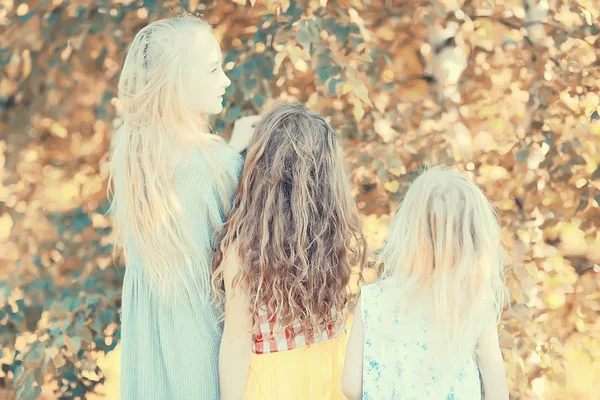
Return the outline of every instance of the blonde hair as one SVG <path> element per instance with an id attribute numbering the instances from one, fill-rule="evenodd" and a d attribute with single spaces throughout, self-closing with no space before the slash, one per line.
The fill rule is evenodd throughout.
<path id="1" fill-rule="evenodd" d="M 407 310 L 425 306 L 430 313 L 434 335 L 441 350 L 451 353 L 449 358 L 458 360 L 475 350 L 477 340 L 483 323 L 492 314 L 498 322 L 502 310 L 508 299 L 503 277 L 507 259 L 500 241 L 500 227 L 496 211 L 484 194 L 470 179 L 443 166 L 427 169 L 413 181 L 405 195 L 391 225 L 387 240 L 377 256 L 385 284 L 390 288 L 391 306 L 395 309 L 400 303 L 408 305 Z"/>
<path id="2" fill-rule="evenodd" d="M 122 114 L 123 124 L 114 135 L 110 166 L 109 197 L 112 201 L 111 210 L 117 236 L 117 246 L 122 246 L 126 257 L 134 248 L 143 262 L 142 272 L 152 291 L 168 300 L 174 299 L 177 292 L 191 294 L 194 288 L 210 287 L 209 254 L 203 254 L 194 243 L 189 230 L 182 218 L 181 206 L 174 192 L 174 179 L 177 173 L 173 167 L 181 156 L 177 150 L 198 148 L 202 149 L 222 141 L 218 136 L 208 133 L 207 122 L 187 105 L 184 97 L 185 71 L 192 66 L 187 59 L 191 38 L 198 38 L 193 33 L 200 31 L 210 35 L 211 27 L 199 18 L 184 16 L 156 21 L 140 29 L 128 49 L 118 85 L 118 96 L 123 108 Z M 201 295 L 207 289 L 194 291 Z"/>
<path id="3" fill-rule="evenodd" d="M 274 108 L 261 119 L 250 142 L 238 192 L 233 203 L 230 216 L 220 235 L 220 246 L 213 261 L 213 288 L 219 300 L 224 300 L 222 257 L 233 244 L 241 261 L 241 271 L 234 280 L 234 285 L 241 284 L 249 290 L 249 314 L 254 317 L 254 329 L 257 329 L 259 308 L 265 307 L 269 316 L 274 317 L 281 329 L 287 329 L 297 320 L 307 335 L 320 332 L 324 325 L 335 324 L 341 320 L 348 297 L 347 286 L 353 265 L 362 271 L 366 258 L 366 244 L 356 208 L 344 169 L 343 157 L 334 131 L 322 117 L 300 104 L 282 104 Z"/>

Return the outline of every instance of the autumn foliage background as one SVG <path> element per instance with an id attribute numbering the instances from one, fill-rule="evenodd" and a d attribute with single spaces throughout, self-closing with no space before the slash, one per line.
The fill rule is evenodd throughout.
<path id="1" fill-rule="evenodd" d="M 600 59 L 600 3 L 594 0 L 486 0 L 208 1 L 0 1 L 0 254 L 0 386 L 8 398 L 118 398 L 118 376 L 120 287 L 124 270 L 119 256 L 113 264 L 111 225 L 106 213 L 106 164 L 111 135 L 120 122 L 116 86 L 126 47 L 139 28 L 153 20 L 185 11 L 202 13 L 223 45 L 225 69 L 234 83 L 227 91 L 225 111 L 211 122 L 214 129 L 227 137 L 236 117 L 263 112 L 275 98 L 295 98 L 328 117 L 343 141 L 355 195 L 372 249 L 380 245 L 409 176 L 422 164 L 452 164 L 478 182 L 499 209 L 513 263 L 507 278 L 511 294 L 511 308 L 504 313 L 499 333 L 512 399 L 592 399 L 600 388 L 600 267 L 600 167 Z"/>

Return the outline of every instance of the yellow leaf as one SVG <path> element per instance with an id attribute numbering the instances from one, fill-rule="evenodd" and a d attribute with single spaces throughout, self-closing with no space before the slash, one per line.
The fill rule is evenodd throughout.
<path id="1" fill-rule="evenodd" d="M 377 119 L 374 123 L 374 129 L 377 134 L 387 143 L 392 142 L 396 137 L 397 133 L 392 127 L 392 122 L 387 119 Z"/>
<path id="2" fill-rule="evenodd" d="M 289 48 L 288 53 L 292 62 L 295 64 L 297 60 L 304 59 L 306 54 L 302 51 L 304 50 L 298 46 L 293 46 Z"/>
<path id="3" fill-rule="evenodd" d="M 76 202 L 80 194 L 80 186 L 72 182 L 56 183 L 52 182 L 48 182 L 46 187 L 44 188 L 43 195 L 45 201 L 44 205 L 45 209 L 51 212 L 57 212 L 69 210 L 76 206 Z"/>
<path id="4" fill-rule="evenodd" d="M 518 229 L 517 234 L 521 242 L 527 246 L 529 246 L 531 242 L 531 240 L 529 232 L 526 230 L 519 230 Z"/>
<path id="5" fill-rule="evenodd" d="M 531 277 L 535 280 L 537 280 L 538 271 L 537 266 L 535 263 L 525 263 L 524 266 L 527 271 Z"/>
<path id="6" fill-rule="evenodd" d="M 109 218 L 103 215 L 98 213 L 94 213 L 91 218 L 92 220 L 92 224 L 94 228 L 105 228 L 110 226 L 111 222 Z"/>
<path id="7" fill-rule="evenodd" d="M 8 240 L 10 236 L 11 231 L 13 227 L 13 221 L 10 215 L 6 213 L 0 216 L 0 242 L 3 242 Z"/>
<path id="8" fill-rule="evenodd" d="M 110 266 L 113 261 L 112 257 L 110 256 L 100 256 L 96 258 L 96 262 L 100 270 L 104 270 Z"/>
<path id="9" fill-rule="evenodd" d="M 552 309 L 556 309 L 560 308 L 564 306 L 566 302 L 566 296 L 563 290 L 558 290 L 558 289 L 546 295 L 546 304 Z"/>
<path id="10" fill-rule="evenodd" d="M 564 225 L 562 230 L 560 234 L 560 238 L 561 242 L 560 247 L 564 255 L 581 255 L 586 253 L 588 246 L 585 236 L 585 233 L 575 225 L 572 223 L 568 223 Z"/>
<path id="11" fill-rule="evenodd" d="M 44 351 L 46 355 L 46 357 L 50 358 L 54 358 L 57 354 L 58 356 L 59 351 L 57 348 L 53 347 L 49 348 L 46 348 Z"/>
<path id="12" fill-rule="evenodd" d="M 453 126 L 454 139 L 452 148 L 456 160 L 470 160 L 473 155 L 473 142 L 472 135 L 469 129 L 461 122 L 456 122 Z"/>
<path id="13" fill-rule="evenodd" d="M 360 104 L 355 103 L 353 109 L 353 113 L 354 117 L 357 122 L 360 122 L 364 116 L 365 113 L 364 110 Z"/>
<path id="14" fill-rule="evenodd" d="M 480 168 L 480 172 L 482 176 L 491 180 L 494 181 L 506 179 L 510 177 L 508 171 L 504 168 L 500 166 L 492 165 L 484 165 Z"/>
<path id="15" fill-rule="evenodd" d="M 343 85 L 342 90 L 342 94 L 347 94 L 349 92 L 353 90 L 353 86 L 348 82 L 345 82 Z"/>
<path id="16" fill-rule="evenodd" d="M 273 70 L 274 74 L 277 74 L 279 70 L 282 63 L 288 56 L 287 52 L 283 51 L 282 52 L 278 52 L 275 56 L 274 62 L 274 66 Z"/>
<path id="17" fill-rule="evenodd" d="M 544 398 L 546 393 L 546 388 L 548 383 L 546 377 L 538 377 L 540 378 L 533 379 L 531 383 L 532 392 L 536 395 L 537 398 Z"/>
<path id="18" fill-rule="evenodd" d="M 366 104 L 371 105 L 372 104 L 368 96 L 368 90 L 366 86 L 362 83 L 358 85 L 353 87 L 353 91 L 362 102 Z"/>
<path id="19" fill-rule="evenodd" d="M 403 166 L 397 167 L 391 166 L 393 167 L 388 168 L 388 172 L 397 177 L 399 177 L 403 174 L 406 173 L 406 168 Z"/>
<path id="20" fill-rule="evenodd" d="M 16 11 L 18 16 L 23 16 L 28 13 L 29 9 L 29 5 L 27 4 L 20 4 L 17 8 L 17 10 Z"/>
<path id="21" fill-rule="evenodd" d="M 59 353 L 59 354 L 52 358 L 52 360 L 54 364 L 56 369 L 63 367 L 66 363 L 66 361 L 62 354 Z"/>
<path id="22" fill-rule="evenodd" d="M 17 86 L 16 82 L 9 79 L 2 79 L 0 82 L 0 96 L 10 96 L 16 91 L 17 87 Z"/>
<path id="23" fill-rule="evenodd" d="M 73 51 L 73 49 L 69 41 L 67 45 L 67 46 L 61 53 L 61 59 L 64 61 L 66 61 L 71 55 Z"/>
<path id="24" fill-rule="evenodd" d="M 295 63 L 294 64 L 295 69 L 301 72 L 307 72 L 308 70 L 308 64 L 302 59 L 297 59 Z"/>
<path id="25" fill-rule="evenodd" d="M 493 136 L 490 132 L 483 130 L 478 132 L 474 138 L 473 143 L 474 150 L 481 150 L 485 152 L 491 151 L 497 148 L 497 145 Z"/>
<path id="26" fill-rule="evenodd" d="M 75 344 L 71 338 L 67 335 L 65 333 L 64 337 L 64 341 L 68 351 L 74 354 L 77 354 L 77 350 Z"/>
<path id="27" fill-rule="evenodd" d="M 289 9 L 290 5 L 290 0 L 271 0 L 267 2 L 267 6 L 270 8 L 268 9 L 275 12 L 279 15 L 280 13 L 284 13 Z"/>
<path id="28" fill-rule="evenodd" d="M 592 112 L 597 111 L 600 109 L 598 105 L 600 102 L 600 97 L 597 93 L 590 92 L 582 99 L 581 103 L 581 107 L 585 109 L 585 114 L 589 116 Z"/>
<path id="29" fill-rule="evenodd" d="M 22 77 L 21 79 L 28 77 L 30 75 L 32 68 L 32 64 L 31 60 L 30 51 L 31 50 L 27 49 L 23 51 L 23 68 Z"/>
<path id="30" fill-rule="evenodd" d="M 387 182 L 384 184 L 384 188 L 388 191 L 392 193 L 397 193 L 399 189 L 399 184 L 397 181 L 393 181 L 391 182 Z"/>
<path id="31" fill-rule="evenodd" d="M 497 115 L 498 115 L 498 105 L 496 104 L 491 104 L 480 108 L 477 113 L 478 117 L 483 118 L 493 117 Z"/>
<path id="32" fill-rule="evenodd" d="M 67 132 L 66 128 L 61 125 L 60 123 L 56 122 L 51 125 L 49 129 L 51 133 L 55 136 L 62 138 L 66 138 L 67 134 Z"/>
<path id="33" fill-rule="evenodd" d="M 570 96 L 569 92 L 563 91 L 560 94 L 560 98 L 566 106 L 570 108 L 573 111 L 578 111 L 579 109 L 579 98 L 576 94 L 575 96 Z"/>
<path id="34" fill-rule="evenodd" d="M 391 70 L 386 68 L 383 72 L 382 75 L 382 79 L 383 83 L 388 83 L 393 81 L 394 79 L 394 74 Z"/>
<path id="35" fill-rule="evenodd" d="M 511 292 L 511 297 L 515 302 L 519 304 L 523 302 L 524 300 L 523 294 L 521 290 L 516 289 Z"/>

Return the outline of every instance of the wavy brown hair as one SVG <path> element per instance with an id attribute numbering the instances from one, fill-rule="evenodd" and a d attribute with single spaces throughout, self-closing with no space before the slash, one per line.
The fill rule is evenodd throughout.
<path id="1" fill-rule="evenodd" d="M 229 247 L 235 245 L 241 262 L 241 271 L 234 280 L 234 285 L 242 284 L 250 292 L 249 312 L 253 315 L 255 329 L 259 307 L 266 307 L 268 315 L 274 317 L 283 330 L 290 327 L 295 320 L 300 321 L 305 333 L 320 332 L 324 324 L 339 323 L 349 295 L 348 284 L 353 265 L 362 273 L 366 260 L 366 243 L 344 168 L 343 157 L 334 131 L 322 117 L 300 104 L 280 104 L 261 119 L 250 142 L 238 192 L 234 200 L 229 218 L 219 234 L 219 246 L 214 258 L 212 283 L 218 301 L 224 302 L 223 269 L 221 262 Z"/>

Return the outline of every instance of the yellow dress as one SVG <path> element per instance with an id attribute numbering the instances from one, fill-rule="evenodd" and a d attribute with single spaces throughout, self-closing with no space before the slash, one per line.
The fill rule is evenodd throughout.
<path id="1" fill-rule="evenodd" d="M 244 395 L 244 400 L 342 400 L 346 399 L 341 390 L 341 378 L 344 362 L 346 345 L 349 332 L 347 328 L 337 338 L 295 349 L 267 354 L 251 354 L 249 373 Z"/>

